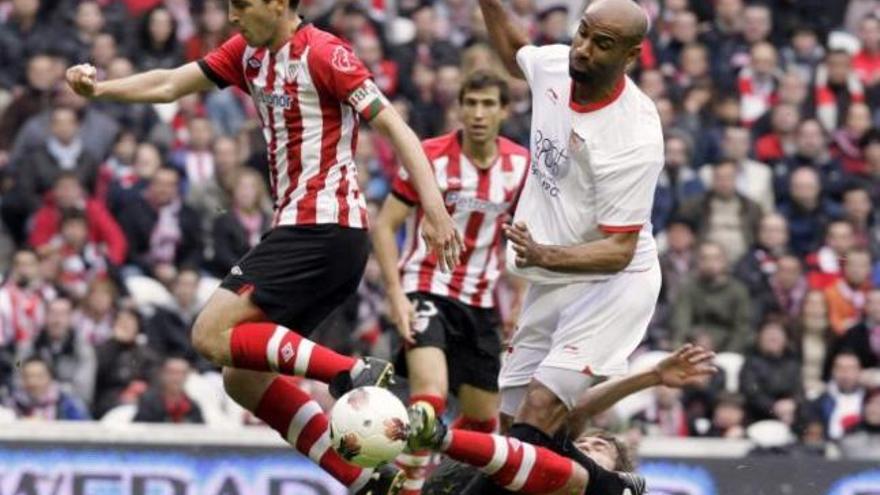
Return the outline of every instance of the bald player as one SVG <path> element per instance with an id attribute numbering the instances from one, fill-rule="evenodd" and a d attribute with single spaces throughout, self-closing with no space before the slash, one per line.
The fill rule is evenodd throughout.
<path id="1" fill-rule="evenodd" d="M 656 183 L 663 164 L 663 141 L 660 119 L 652 101 L 626 75 L 627 67 L 636 60 L 649 25 L 645 13 L 631 0 L 596 0 L 587 7 L 571 45 L 531 46 L 525 33 L 515 24 L 499 0 L 479 0 L 492 42 L 511 75 L 527 80 L 532 92 L 531 168 L 512 225 L 504 230 L 508 238 L 508 269 L 530 282 L 518 324 L 499 377 L 502 417 L 512 437 L 538 445 L 547 445 L 551 436 L 562 446 L 576 438 L 581 426 L 568 420 L 576 401 L 599 378 L 626 373 L 628 357 L 641 341 L 654 311 L 661 280 L 657 252 L 651 232 L 650 215 Z M 504 493 L 484 479 L 468 493 Z M 625 492 L 640 493 L 640 488 L 620 486 L 596 493 L 615 495 Z"/>

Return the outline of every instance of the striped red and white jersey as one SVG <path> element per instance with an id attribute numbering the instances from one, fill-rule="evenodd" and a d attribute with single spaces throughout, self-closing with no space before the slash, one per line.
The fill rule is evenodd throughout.
<path id="1" fill-rule="evenodd" d="M 35 290 L 23 289 L 11 282 L 7 282 L 0 289 L 0 347 L 33 340 L 44 324 L 46 319 L 46 304 L 56 297 L 55 290 L 48 286 Z"/>
<path id="2" fill-rule="evenodd" d="M 297 29 L 288 42 L 275 52 L 263 47 L 250 47 L 239 33 L 198 62 L 205 75 L 220 87 L 233 85 L 249 93 L 257 107 L 267 145 L 271 191 L 275 207 L 272 226 L 287 225 L 335 224 L 357 228 L 367 228 L 367 212 L 364 198 L 357 185 L 357 173 L 354 161 L 359 115 L 369 120 L 387 105 L 387 101 L 370 78 L 370 73 L 345 42 L 330 34 L 304 23 Z"/>
<path id="3" fill-rule="evenodd" d="M 474 165 L 461 150 L 460 132 L 455 132 L 424 141 L 423 147 L 430 162 L 448 210 L 464 240 L 465 248 L 461 258 L 461 264 L 448 274 L 439 269 L 436 256 L 430 252 L 422 236 L 423 211 L 419 207 L 407 220 L 406 238 L 399 265 L 403 290 L 407 292 L 420 291 L 456 299 L 468 305 L 487 308 L 494 306 L 493 291 L 503 265 L 503 237 L 502 226 L 512 215 L 528 170 L 529 156 L 528 150 L 502 137 L 498 138 L 498 158 L 489 168 L 481 169 Z M 392 184 L 392 194 L 405 203 L 418 206 L 418 196 L 402 167 Z"/>

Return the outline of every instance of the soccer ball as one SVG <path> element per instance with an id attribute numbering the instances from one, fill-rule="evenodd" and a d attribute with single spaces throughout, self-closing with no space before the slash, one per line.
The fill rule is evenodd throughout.
<path id="1" fill-rule="evenodd" d="M 376 467 L 394 459 L 402 452 L 406 444 L 409 425 L 407 410 L 400 400 L 386 389 L 371 386 L 354 389 L 341 396 L 330 411 L 330 435 L 332 446 L 345 460 L 363 467 Z"/>

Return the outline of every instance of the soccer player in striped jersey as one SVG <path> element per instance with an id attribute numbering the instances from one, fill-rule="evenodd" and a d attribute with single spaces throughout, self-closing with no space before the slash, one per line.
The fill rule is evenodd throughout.
<path id="1" fill-rule="evenodd" d="M 398 369 L 407 368 L 412 401 L 429 401 L 438 413 L 444 409 L 448 390 L 456 392 L 463 412 L 453 427 L 488 432 L 495 430 L 501 347 L 499 318 L 494 303 L 493 292 L 503 266 L 502 225 L 511 217 L 528 168 L 528 150 L 499 135 L 500 126 L 507 113 L 509 90 L 505 80 L 488 71 L 477 71 L 467 77 L 460 90 L 459 101 L 462 129 L 422 142 L 457 229 L 464 233 L 464 249 L 460 265 L 452 272 L 443 272 L 422 239 L 423 210 L 411 180 L 403 169 L 396 177 L 373 230 L 375 250 L 386 284 L 391 315 L 405 344 Z M 429 453 L 410 452 L 397 459 L 409 477 L 403 495 L 419 494 Z M 406 221 L 407 227 L 402 256 L 398 256 L 395 234 Z"/>
<path id="2" fill-rule="evenodd" d="M 409 443 L 412 448 L 427 448 L 441 452 L 455 460 L 472 466 L 489 476 L 497 484 L 514 493 L 572 495 L 643 495 L 646 481 L 640 476 L 632 473 L 633 463 L 625 446 L 614 437 L 599 431 L 580 434 L 574 443 L 562 443 L 545 436 L 542 447 L 510 437 L 449 428 L 442 424 L 429 402 L 417 402 L 410 407 L 411 436 Z M 654 386 L 663 386 L 679 388 L 699 383 L 718 371 L 712 363 L 714 354 L 700 347 L 687 344 L 668 356 L 651 369 L 608 381 L 589 389 L 572 411 L 584 425 L 586 419 L 602 412 L 626 396 Z M 469 487 L 444 487 L 450 493 L 475 493 Z"/>
<path id="3" fill-rule="evenodd" d="M 274 205 L 273 229 L 232 268 L 197 318 L 192 332 L 195 348 L 218 366 L 224 366 L 224 387 L 234 399 L 280 432 L 288 441 L 356 493 L 388 493 L 391 478 L 344 462 L 330 447 L 326 417 L 308 395 L 300 392 L 286 375 L 298 375 L 330 383 L 332 393 L 339 395 L 354 386 L 385 384 L 393 372 L 389 362 L 343 356 L 306 339 L 310 332 L 358 287 L 369 252 L 365 201 L 357 185 L 354 158 L 359 118 L 366 120 L 392 143 L 409 174 L 425 213 L 421 227 L 429 248 L 444 270 L 456 266 L 462 243 L 440 195 L 429 164 L 414 133 L 382 95 L 364 65 L 343 41 L 302 21 L 296 12 L 299 0 L 229 0 L 229 20 L 240 31 L 201 60 L 170 70 L 155 70 L 116 80 L 97 82 L 95 68 L 86 64 L 71 67 L 66 74 L 67 81 L 79 95 L 125 102 L 171 102 L 188 93 L 233 85 L 250 94 L 257 108 L 268 147 L 269 176 Z"/>

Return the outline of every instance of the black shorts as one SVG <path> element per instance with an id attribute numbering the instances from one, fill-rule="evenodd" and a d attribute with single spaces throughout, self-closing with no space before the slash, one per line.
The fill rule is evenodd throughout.
<path id="1" fill-rule="evenodd" d="M 461 384 L 467 384 L 486 391 L 498 391 L 498 376 L 500 369 L 501 342 L 500 337 L 500 319 L 495 309 L 470 306 L 454 299 L 422 292 L 406 294 L 413 303 L 416 313 L 416 322 L 413 329 L 416 343 L 412 348 L 425 347 L 436 347 L 444 350 L 446 356 L 450 391 L 456 394 Z M 405 348 L 399 355 L 396 366 L 400 373 L 406 374 Z"/>
<path id="2" fill-rule="evenodd" d="M 283 325 L 307 336 L 337 307 L 356 291 L 361 280 L 369 253 L 368 235 L 366 230 L 340 227 L 334 224 L 317 225 L 276 227 L 265 234 L 260 243 L 243 256 L 222 281 L 221 287 L 241 294 L 249 291 L 251 301 L 262 310 L 270 321 Z"/>

